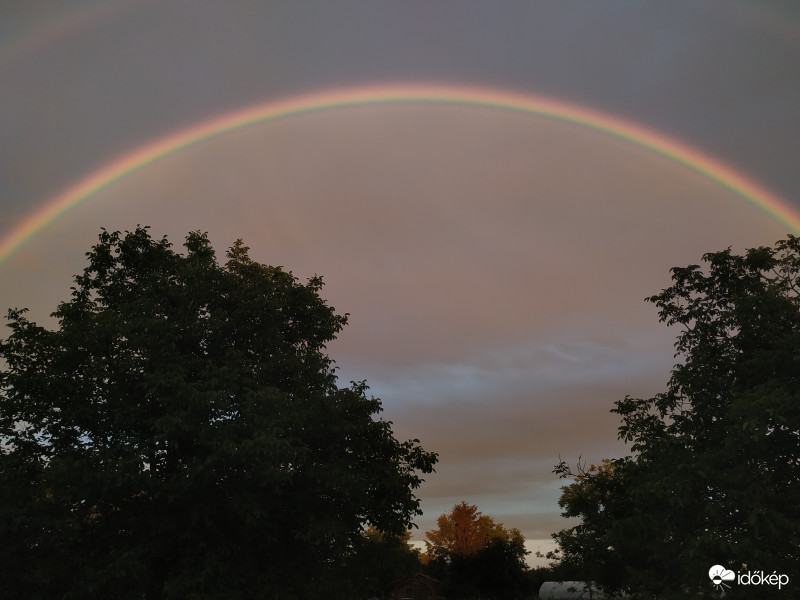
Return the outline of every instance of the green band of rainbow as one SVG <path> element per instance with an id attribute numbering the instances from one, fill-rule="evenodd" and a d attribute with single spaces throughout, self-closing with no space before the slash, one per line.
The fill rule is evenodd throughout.
<path id="1" fill-rule="evenodd" d="M 381 85 L 324 91 L 256 105 L 215 118 L 165 137 L 114 160 L 62 192 L 30 216 L 0 241 L 0 264 L 28 240 L 77 204 L 129 174 L 194 144 L 246 127 L 291 116 L 351 107 L 400 104 L 455 105 L 495 109 L 539 116 L 580 126 L 632 143 L 678 163 L 735 193 L 796 233 L 800 233 L 800 214 L 786 202 L 762 186 L 720 161 L 654 130 L 581 106 L 541 96 L 472 87 L 409 84 L 405 85 Z"/>

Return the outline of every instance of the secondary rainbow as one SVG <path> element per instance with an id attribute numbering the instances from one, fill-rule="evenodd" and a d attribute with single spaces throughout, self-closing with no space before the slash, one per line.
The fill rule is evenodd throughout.
<path id="1" fill-rule="evenodd" d="M 579 105 L 552 98 L 495 89 L 438 85 L 384 85 L 338 89 L 296 96 L 281 101 L 271 101 L 244 108 L 174 133 L 119 157 L 63 191 L 26 219 L 0 242 L 0 264 L 27 241 L 77 204 L 120 179 L 184 148 L 242 128 L 283 118 L 317 112 L 368 106 L 401 104 L 470 106 L 540 116 L 600 132 L 650 150 L 708 178 L 754 205 L 796 233 L 800 233 L 800 215 L 789 204 L 761 185 L 724 163 L 686 144 L 638 124 Z"/>

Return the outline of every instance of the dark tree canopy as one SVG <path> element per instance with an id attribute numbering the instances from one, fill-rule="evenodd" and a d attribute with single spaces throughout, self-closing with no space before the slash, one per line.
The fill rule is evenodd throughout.
<path id="1" fill-rule="evenodd" d="M 556 535 L 568 560 L 583 565 L 586 571 L 608 585 L 666 597 L 682 597 L 689 588 L 712 594 L 707 569 L 718 564 L 735 572 L 753 570 L 795 575 L 800 561 L 800 238 L 791 236 L 772 247 L 759 247 L 737 256 L 730 249 L 704 255 L 705 268 L 698 265 L 672 269 L 672 286 L 647 299 L 658 307 L 661 321 L 682 328 L 676 343 L 676 356 L 683 360 L 673 368 L 666 391 L 650 399 L 624 398 L 612 410 L 621 416 L 620 438 L 631 443 L 634 456 L 605 463 L 607 467 L 578 473 L 576 484 L 566 487 L 560 503 L 566 516 L 581 517 L 581 524 Z M 754 597 L 751 589 L 733 586 L 727 597 Z M 765 597 L 788 592 L 761 585 L 755 595 Z M 563 462 L 556 470 L 564 476 L 572 474 Z"/>
<path id="2" fill-rule="evenodd" d="M 370 525 L 363 533 L 361 543 L 356 552 L 352 554 L 348 570 L 355 580 L 348 598 L 382 598 L 391 593 L 392 588 L 399 582 L 412 577 L 421 572 L 422 568 L 419 551 L 410 545 L 411 532 L 407 531 L 401 535 L 387 534 Z"/>
<path id="3" fill-rule="evenodd" d="M 374 417 L 382 408 L 379 400 L 367 396 L 364 382 L 340 389 L 325 347 L 348 321 L 320 298 L 322 279 L 316 276 L 303 285 L 289 272 L 254 262 L 240 240 L 228 251 L 226 264 L 219 266 L 206 235 L 192 232 L 185 240 L 186 255 L 175 252 L 166 238 L 155 240 L 142 226 L 126 234 L 103 232 L 88 256 L 89 266 L 75 280 L 71 298 L 56 309 L 57 329 L 51 331 L 28 320 L 24 310 L 9 310 L 10 335 L 0 343 L 0 543 L 3 564 L 0 587 L 12 597 L 125 598 L 308 598 L 325 589 L 326 597 L 336 597 L 336 588 L 328 589 L 369 523 L 386 532 L 400 535 L 421 511 L 414 493 L 436 462 L 436 454 L 423 451 L 416 440 L 400 442 L 393 437 L 391 423 Z"/>

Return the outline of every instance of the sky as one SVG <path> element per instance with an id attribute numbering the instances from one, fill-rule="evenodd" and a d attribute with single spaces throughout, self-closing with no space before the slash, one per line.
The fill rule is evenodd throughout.
<path id="1" fill-rule="evenodd" d="M 593 462 L 630 453 L 616 437 L 618 421 L 609 411 L 623 396 L 649 397 L 666 388 L 677 332 L 658 322 L 657 309 L 642 299 L 669 286 L 669 268 L 698 262 L 704 252 L 769 245 L 800 227 L 800 8 L 792 1 L 711 0 L 560 2 L 440 0 L 300 2 L 178 0 L 50 1 L 5 0 L 0 6 L 0 309 L 29 306 L 32 318 L 47 325 L 102 228 L 125 231 L 142 224 L 179 245 L 189 230 L 207 231 L 219 254 L 241 237 L 259 262 L 283 266 L 303 280 L 318 273 L 327 282 L 322 294 L 339 313 L 350 313 L 349 325 L 329 347 L 342 383 L 366 379 L 399 439 L 416 438 L 441 459 L 419 492 L 424 512 L 412 537 L 420 542 L 439 516 L 464 499 L 506 526 L 520 528 L 534 551 L 552 549 L 550 534 L 570 524 L 558 514 L 559 481 L 551 471 L 560 458 Z"/>

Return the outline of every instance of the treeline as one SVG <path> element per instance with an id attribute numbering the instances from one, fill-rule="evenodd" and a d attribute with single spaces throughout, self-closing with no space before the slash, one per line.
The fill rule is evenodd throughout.
<path id="1" fill-rule="evenodd" d="M 370 526 L 364 533 L 361 547 L 363 551 L 354 562 L 354 570 L 361 580 L 360 597 L 392 598 L 408 597 L 413 589 L 423 589 L 441 599 L 499 599 L 530 598 L 541 583 L 536 584 L 536 579 L 528 569 L 525 560 L 527 553 L 524 538 L 518 528 L 507 529 L 490 517 L 479 512 L 476 506 L 463 502 L 438 518 L 438 528 L 425 533 L 425 551 L 410 545 L 410 532 L 400 535 L 388 535 Z"/>
<path id="2" fill-rule="evenodd" d="M 488 598 L 507 599 L 528 597 L 532 591 L 526 574 L 527 568 L 525 557 L 528 553 L 522 533 L 516 528 L 508 529 L 488 516 L 480 513 L 476 506 L 461 502 L 450 513 L 441 515 L 437 521 L 438 529 L 426 532 L 426 550 L 422 557 L 426 573 L 437 580 L 440 595 L 447 598 Z"/>

